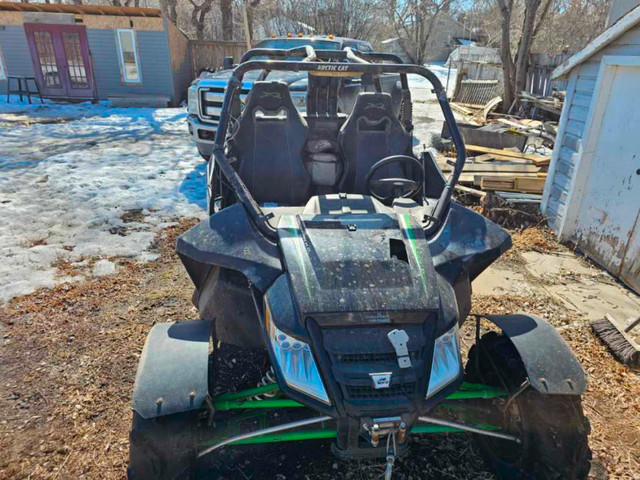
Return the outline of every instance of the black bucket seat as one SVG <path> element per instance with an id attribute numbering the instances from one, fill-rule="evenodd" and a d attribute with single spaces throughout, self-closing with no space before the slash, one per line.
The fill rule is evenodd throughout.
<path id="1" fill-rule="evenodd" d="M 287 84 L 281 82 L 258 81 L 254 83 L 235 131 L 230 140 L 231 153 L 237 160 L 236 170 L 255 199 L 260 204 L 271 203 L 281 205 L 304 205 L 311 196 L 311 180 L 304 166 L 302 156 L 308 133 L 307 124 L 293 104 Z"/>
<path id="2" fill-rule="evenodd" d="M 372 166 L 381 159 L 394 155 L 411 154 L 411 135 L 406 131 L 393 111 L 391 97 L 388 93 L 360 92 L 357 98 L 352 113 L 340 130 L 339 137 L 339 142 L 345 165 L 346 170 L 340 185 L 340 191 L 350 193 L 367 194 L 365 182 L 366 176 Z M 375 177 L 405 177 L 399 165 L 391 165 L 386 169 L 382 169 L 380 174 Z"/>

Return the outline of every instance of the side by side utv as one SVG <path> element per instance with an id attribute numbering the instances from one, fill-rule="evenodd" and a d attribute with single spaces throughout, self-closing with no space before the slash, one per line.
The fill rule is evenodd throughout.
<path id="1" fill-rule="evenodd" d="M 588 423 L 580 402 L 588 382 L 578 361 L 552 326 L 534 314 L 471 315 L 471 282 L 512 245 L 508 232 L 452 199 L 453 190 L 465 164 L 465 147 L 439 79 L 424 66 L 402 64 L 394 55 L 321 50 L 308 47 L 288 50 L 254 50 L 247 53 L 227 84 L 213 155 L 207 170 L 209 216 L 178 239 L 177 251 L 195 287 L 194 300 L 201 320 L 156 324 L 149 333 L 139 364 L 133 395 L 133 416 L 128 473 L 130 480 L 192 478 L 198 462 L 227 448 L 246 444 L 327 439 L 337 458 L 381 458 L 387 465 L 385 476 L 391 478 L 394 459 L 409 453 L 413 436 L 444 432 L 472 432 L 488 465 L 503 479 L 584 479 L 589 471 Z M 445 179 L 431 152 L 413 153 L 411 95 L 407 75 L 419 75 L 431 83 L 458 153 L 452 174 Z M 265 350 L 269 358 L 261 385 L 239 385 L 219 393 L 213 360 L 222 344 Z M 296 110 L 286 84 L 276 81 L 256 81 L 244 102 L 239 99 L 245 73 L 255 70 L 308 72 L 306 116 Z M 390 95 L 381 90 L 380 77 L 394 73 L 402 91 L 402 107 L 394 109 Z M 466 321 L 475 322 L 475 341 L 463 366 L 459 328 Z M 341 86 L 348 80 L 362 83 L 348 114 L 342 112 Z M 248 430 L 234 416 L 262 415 L 259 426 Z M 263 415 L 276 409 L 292 415 Z"/>

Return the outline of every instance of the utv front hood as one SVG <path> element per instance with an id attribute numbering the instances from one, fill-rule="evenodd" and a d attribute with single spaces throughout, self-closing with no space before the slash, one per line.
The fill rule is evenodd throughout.
<path id="1" fill-rule="evenodd" d="M 278 232 L 281 248 L 295 299 L 300 312 L 304 315 L 328 313 L 349 313 L 353 315 L 368 315 L 366 323 L 389 322 L 389 313 L 420 312 L 421 322 L 425 319 L 424 311 L 437 311 L 439 306 L 438 289 L 436 285 L 436 276 L 428 245 L 421 227 L 408 215 L 365 214 L 361 215 L 294 215 L 281 217 L 278 227 Z"/>

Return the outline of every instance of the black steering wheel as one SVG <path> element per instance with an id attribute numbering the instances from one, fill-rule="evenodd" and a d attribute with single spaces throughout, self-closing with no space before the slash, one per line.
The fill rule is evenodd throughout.
<path id="1" fill-rule="evenodd" d="M 393 198 L 410 198 L 422 190 L 425 178 L 424 167 L 418 160 L 413 157 L 405 155 L 394 155 L 383 159 L 375 163 L 370 169 L 365 180 L 366 189 L 370 195 L 383 202 Z M 404 178 L 384 178 L 373 180 L 373 176 L 382 168 L 395 163 L 401 164 L 405 163 L 410 164 L 417 168 L 420 177 L 418 181 Z M 383 190 L 387 192 L 386 196 L 382 195 L 375 190 Z"/>

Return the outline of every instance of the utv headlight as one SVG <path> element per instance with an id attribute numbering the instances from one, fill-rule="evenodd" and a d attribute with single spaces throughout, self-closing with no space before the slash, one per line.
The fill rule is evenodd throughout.
<path id="1" fill-rule="evenodd" d="M 271 313 L 267 305 L 266 312 L 266 321 L 269 338 L 277 364 L 288 386 L 327 404 L 332 405 L 325 389 L 309 345 L 288 335 L 277 328 L 271 318 Z"/>
<path id="2" fill-rule="evenodd" d="M 198 89 L 196 85 L 191 85 L 188 89 L 187 107 L 188 113 L 197 115 L 199 111 L 198 102 L 199 101 L 198 96 Z"/>
<path id="3" fill-rule="evenodd" d="M 457 378 L 460 372 L 461 364 L 459 342 L 458 323 L 450 330 L 436 339 L 434 349 L 432 365 L 428 388 L 427 397 L 430 397 L 439 391 Z"/>

